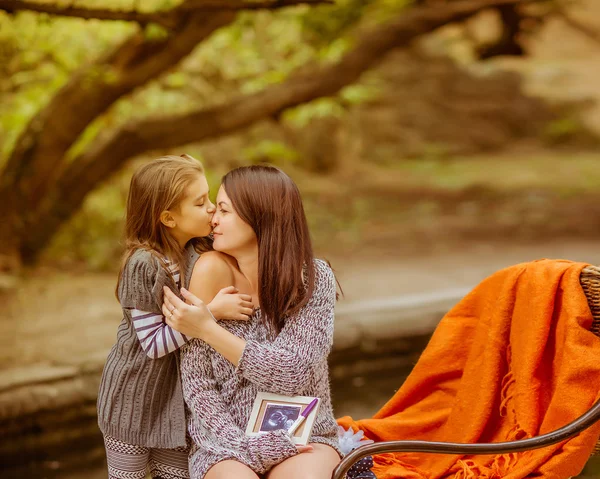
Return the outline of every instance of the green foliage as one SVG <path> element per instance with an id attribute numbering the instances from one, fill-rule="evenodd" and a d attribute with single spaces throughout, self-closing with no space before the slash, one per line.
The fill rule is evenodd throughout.
<path id="1" fill-rule="evenodd" d="M 584 129 L 580 120 L 570 116 L 566 116 L 550 122 L 546 127 L 543 133 L 544 137 L 549 143 L 554 144 L 561 143 L 568 140 L 575 135 L 583 131 Z"/>
<path id="2" fill-rule="evenodd" d="M 343 115 L 344 109 L 336 99 L 332 98 L 321 98 L 287 111 L 284 115 L 284 119 L 296 127 L 303 127 L 309 124 L 313 119 L 327 117 L 340 117 Z"/>
<path id="3" fill-rule="evenodd" d="M 364 21 L 364 16 L 376 12 L 389 12 L 406 4 L 407 0 L 340 0 L 335 6 L 301 7 L 270 11 L 241 12 L 231 25 L 216 32 L 187 58 L 178 69 L 138 89 L 131 95 L 119 101 L 87 129 L 68 154 L 69 160 L 83 152 L 100 132 L 117 127 L 133 119 L 156 115 L 175 114 L 225 101 L 238 93 L 252 93 L 283 81 L 295 70 L 308 63 L 338 60 L 352 45 L 352 30 Z M 0 13 L 0 59 L 2 78 L 8 80 L 0 80 L 0 154 L 3 159 L 8 156 L 20 132 L 31 118 L 46 104 L 77 68 L 94 59 L 123 40 L 140 27 L 122 22 L 88 21 L 23 12 L 13 16 Z M 86 0 L 82 5 L 150 11 L 171 8 L 178 2 L 171 0 L 152 0 L 141 2 L 126 0 Z M 341 115 L 343 110 L 337 100 L 325 100 L 316 102 L 297 114 L 299 123 L 306 123 L 314 115 Z M 368 100 L 373 94 L 363 86 L 347 88 L 340 96 L 342 104 L 353 104 Z M 143 29 L 146 38 L 160 40 L 169 33 L 159 25 L 150 24 Z M 107 84 L 116 80 L 116 72 L 99 69 L 88 72 L 96 81 L 99 74 Z"/>
<path id="4" fill-rule="evenodd" d="M 108 22 L 84 21 L 77 19 L 58 18 L 26 12 L 22 12 L 11 16 L 0 11 L 0 56 L 0 109 L 0 167 L 2 158 L 7 158 L 20 132 L 34 115 L 49 101 L 59 88 L 63 86 L 77 68 L 104 52 L 127 36 L 136 27 L 122 22 Z"/>
<path id="5" fill-rule="evenodd" d="M 118 264 L 117 260 L 122 250 L 123 245 L 121 241 L 125 217 L 125 209 L 130 180 L 134 170 L 153 157 L 147 157 L 132 163 L 109 182 L 88 196 L 81 210 L 62 228 L 44 253 L 44 260 L 51 264 L 69 266 L 84 264 L 87 268 L 98 271 L 113 270 Z M 215 200 L 224 172 L 217 169 L 206 169 L 206 175 L 210 190 L 211 200 Z M 185 152 L 204 163 L 201 152 L 196 148 L 186 148 Z"/>
<path id="6" fill-rule="evenodd" d="M 44 259 L 51 262 L 70 266 L 79 263 L 84 263 L 89 268 L 96 270 L 109 270 L 114 269 L 121 251 L 122 245 L 119 240 L 122 236 L 124 221 L 124 215 L 130 171 L 119 176 L 113 183 L 106 185 L 89 195 L 84 204 L 83 208 L 57 234 L 44 254 Z"/>
<path id="7" fill-rule="evenodd" d="M 264 163 L 270 163 L 279 166 L 284 167 L 289 164 L 292 164 L 298 161 L 299 157 L 299 153 L 283 143 L 269 140 L 262 140 L 257 143 L 243 149 L 242 151 L 242 155 L 245 162 L 253 164 Z"/>
<path id="8" fill-rule="evenodd" d="M 294 127 L 301 128 L 306 126 L 315 119 L 329 117 L 341 118 L 348 107 L 364 103 L 373 100 L 379 93 L 379 88 L 375 85 L 364 82 L 348 86 L 341 90 L 337 97 L 320 98 L 286 111 L 282 117 Z"/>
<path id="9" fill-rule="evenodd" d="M 77 142 L 71 147 L 67 153 L 67 161 L 71 161 L 79 155 L 83 153 L 88 146 L 96 137 L 100 132 L 103 126 L 100 120 L 92 123 L 89 127 L 85 129 L 83 133 L 79 138 Z"/>
<path id="10" fill-rule="evenodd" d="M 169 32 L 163 26 L 153 23 L 151 23 L 145 26 L 144 32 L 144 36 L 147 40 L 152 41 L 158 41 L 166 39 L 169 35 Z"/>
<path id="11" fill-rule="evenodd" d="M 379 88 L 375 85 L 364 83 L 359 83 L 347 86 L 340 92 L 339 97 L 342 102 L 347 105 L 357 105 L 374 100 L 380 92 Z"/>
<path id="12" fill-rule="evenodd" d="M 166 89 L 179 89 L 183 88 L 188 84 L 189 78 L 185 73 L 181 72 L 175 72 L 166 76 L 164 80 L 163 84 Z"/>
<path id="13" fill-rule="evenodd" d="M 351 49 L 352 44 L 352 39 L 341 37 L 343 38 L 338 38 L 327 44 L 322 47 L 318 53 L 320 59 L 331 62 L 335 62 L 340 60 L 346 52 Z"/>
<path id="14" fill-rule="evenodd" d="M 85 151 L 100 134 L 106 134 L 135 119 L 176 114 L 229 101 L 237 95 L 255 92 L 284 81 L 298 68 L 339 60 L 352 46 L 354 29 L 365 24 L 365 15 L 375 12 L 389 12 L 406 2 L 398 0 L 339 0 L 335 6 L 289 8 L 273 11 L 241 12 L 232 24 L 217 31 L 193 51 L 180 65 L 161 77 L 155 79 L 120 100 L 88 126 L 66 155 L 69 162 Z M 110 51 L 140 28 L 136 24 L 55 17 L 28 12 L 10 15 L 0 12 L 0 169 L 14 146 L 20 133 L 28 123 L 52 98 L 77 70 Z M 129 171 L 121 174 L 87 198 L 83 209 L 58 234 L 48 251 L 48 257 L 66 259 L 72 262 L 83 261 L 97 269 L 111 266 L 118 251 Z M 286 113 L 294 125 L 307 125 L 314 118 L 344 115 L 347 107 L 368 101 L 378 95 L 378 90 L 367 81 L 345 88 L 337 97 L 320 99 Z M 280 141 L 261 140 L 242 150 L 240 162 L 251 163 L 266 161 L 280 165 L 300 164 L 299 153 Z M 149 11 L 172 8 L 178 2 L 173 0 L 74 0 L 79 5 Z M 82 87 L 94 85 L 99 79 L 108 84 L 117 81 L 118 72 L 102 68 L 90 68 Z M 210 165 L 207 176 L 214 196 L 224 171 L 218 165 Z M 145 38 L 159 41 L 169 34 L 161 26 L 150 24 L 143 29 Z M 199 152 L 186 147 L 186 151 L 201 159 Z"/>
<path id="15" fill-rule="evenodd" d="M 309 39 L 318 44 L 333 42 L 349 29 L 357 24 L 361 19 L 367 7 L 376 2 L 373 0 L 340 0 L 334 5 L 326 5 L 308 10 L 300 19 L 304 31 L 308 34 Z"/>
<path id="16" fill-rule="evenodd" d="M 414 0 L 380 0 L 374 4 L 368 13 L 368 17 L 373 24 L 381 23 L 390 19 L 397 15 L 412 4 L 414 3 Z"/>
<path id="17" fill-rule="evenodd" d="M 308 41 L 319 47 L 330 44 L 350 33 L 354 27 L 377 24 L 389 19 L 411 4 L 414 0 L 337 0 L 335 5 L 325 5 L 308 9 L 300 18 L 302 26 Z"/>

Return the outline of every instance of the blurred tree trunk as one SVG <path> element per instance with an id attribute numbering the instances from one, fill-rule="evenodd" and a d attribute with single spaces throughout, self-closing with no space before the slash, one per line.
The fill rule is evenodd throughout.
<path id="1" fill-rule="evenodd" d="M 495 43 L 488 45 L 484 45 L 479 48 L 478 55 L 482 60 L 504 55 L 511 56 L 524 56 L 525 50 L 521 44 L 522 38 L 520 38 L 521 30 L 522 17 L 515 6 L 510 5 L 500 6 L 498 9 L 502 26 L 502 32 L 499 39 Z"/>
<path id="2" fill-rule="evenodd" d="M 277 116 L 284 110 L 320 97 L 334 95 L 343 87 L 355 81 L 391 49 L 409 44 L 413 39 L 450 23 L 464 20 L 484 8 L 521 3 L 521 0 L 459 0 L 443 5 L 415 8 L 402 13 L 399 17 L 364 34 L 357 40 L 355 48 L 336 63 L 310 69 L 302 69 L 282 83 L 255 94 L 242 96 L 223 105 L 178 116 L 133 122 L 113 132 L 101 135 L 79 156 L 65 165 L 66 154 L 87 126 L 119 99 L 175 65 L 189 54 L 196 45 L 217 29 L 231 22 L 236 14 L 232 11 L 187 15 L 173 34 L 164 39 L 155 40 L 145 37 L 142 32 L 135 34 L 107 56 L 78 72 L 31 122 L 21 136 L 0 178 L 0 210 L 4 220 L 0 235 L 0 267 L 12 269 L 22 262 L 32 263 L 61 225 L 79 209 L 86 195 L 119 169 L 131 157 L 152 150 L 177 147 L 189 143 L 228 134 L 264 118 Z"/>

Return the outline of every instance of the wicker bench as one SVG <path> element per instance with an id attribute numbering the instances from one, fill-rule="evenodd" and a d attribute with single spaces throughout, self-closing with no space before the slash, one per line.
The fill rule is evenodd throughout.
<path id="1" fill-rule="evenodd" d="M 487 443 L 469 444 L 402 440 L 381 442 L 363 446 L 348 454 L 341 462 L 333 473 L 332 479 L 343 479 L 350 468 L 357 462 L 365 457 L 378 454 L 400 452 L 406 452 L 479 455 L 519 452 L 541 448 L 564 441 L 578 434 L 600 420 L 600 400 L 589 411 L 574 421 L 555 431 L 539 436 L 522 440 L 498 443 Z M 600 337 L 600 267 L 590 266 L 583 270 L 580 279 L 580 283 L 584 291 L 593 316 L 592 332 Z M 600 454 L 600 442 L 598 442 L 593 454 Z"/>

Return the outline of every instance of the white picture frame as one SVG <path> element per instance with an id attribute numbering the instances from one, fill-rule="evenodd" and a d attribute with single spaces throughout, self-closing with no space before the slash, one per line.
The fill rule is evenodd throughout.
<path id="1" fill-rule="evenodd" d="M 270 393 L 259 392 L 256 396 L 246 430 L 246 436 L 256 436 L 273 430 L 282 429 L 286 429 L 298 418 L 300 414 L 315 398 L 306 396 L 297 396 L 291 397 Z M 317 416 L 321 400 L 319 398 L 316 405 L 301 426 L 297 429 L 292 438 L 296 445 L 307 445 L 309 440 L 314 423 Z"/>

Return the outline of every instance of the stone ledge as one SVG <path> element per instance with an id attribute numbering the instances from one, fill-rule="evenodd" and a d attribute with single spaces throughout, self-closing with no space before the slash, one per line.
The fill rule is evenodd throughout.
<path id="1" fill-rule="evenodd" d="M 342 304 L 336 308 L 336 330 L 334 336 L 334 351 L 355 348 L 370 349 L 370 345 L 382 340 L 420 336 L 433 332 L 443 315 L 448 311 L 463 297 L 471 290 L 462 288 L 422 294 L 409 295 L 397 297 L 376 299 Z"/>

